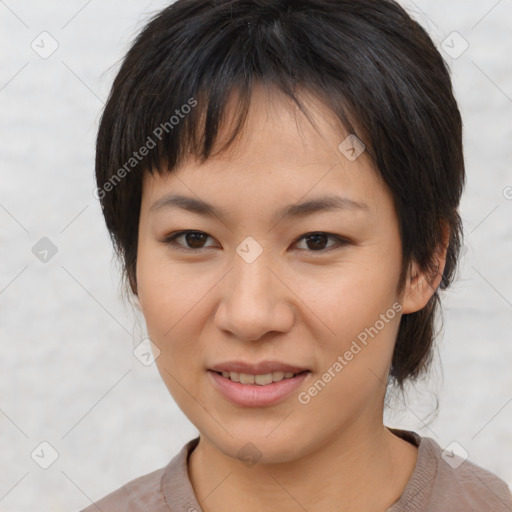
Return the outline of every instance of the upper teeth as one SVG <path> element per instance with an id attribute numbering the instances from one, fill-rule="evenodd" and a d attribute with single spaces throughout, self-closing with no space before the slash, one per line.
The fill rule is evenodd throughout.
<path id="1" fill-rule="evenodd" d="M 223 371 L 222 373 L 223 377 L 230 378 L 230 380 L 244 384 L 253 384 L 264 385 L 283 380 L 283 379 L 292 378 L 295 374 L 291 372 L 286 372 L 278 371 L 270 373 L 258 375 L 255 375 L 238 372 L 231 372 Z"/>

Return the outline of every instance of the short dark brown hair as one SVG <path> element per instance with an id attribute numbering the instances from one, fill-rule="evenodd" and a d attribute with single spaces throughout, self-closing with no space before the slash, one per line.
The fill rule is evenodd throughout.
<path id="1" fill-rule="evenodd" d="M 97 193 L 110 235 L 132 293 L 137 294 L 136 269 L 138 234 L 143 172 L 169 173 L 192 154 L 203 162 L 210 156 L 224 117 L 226 103 L 234 92 L 238 92 L 237 122 L 227 149 L 245 123 L 254 83 L 281 89 L 308 116 L 299 100 L 301 92 L 309 93 L 333 111 L 345 128 L 364 142 L 367 154 L 392 193 L 398 217 L 402 244 L 402 271 L 397 290 L 403 290 L 407 271 L 414 260 L 430 277 L 435 275 L 436 248 L 443 242 L 442 226 L 450 229 L 447 258 L 439 288 L 444 289 L 452 283 L 463 235 L 458 208 L 465 180 L 461 117 L 453 92 L 448 67 L 425 30 L 397 2 L 383 0 L 179 0 L 155 15 L 141 31 L 122 62 L 101 117 L 96 146 L 96 167 Z M 437 289 L 427 305 L 418 312 L 402 315 L 389 377 L 402 389 L 406 379 L 415 380 L 431 363 L 439 296 Z"/>

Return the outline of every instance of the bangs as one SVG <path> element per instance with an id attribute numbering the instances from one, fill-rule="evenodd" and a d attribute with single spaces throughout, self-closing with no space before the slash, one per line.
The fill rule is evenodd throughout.
<path id="1" fill-rule="evenodd" d="M 277 89 L 287 96 L 314 126 L 313 120 L 300 97 L 307 96 L 317 99 L 333 112 L 347 131 L 356 134 L 365 144 L 369 156 L 373 155 L 369 133 L 355 126 L 354 119 L 359 116 L 348 107 L 357 99 L 350 90 L 350 83 L 356 83 L 351 62 L 346 61 L 346 69 L 337 68 L 338 80 L 329 79 L 329 69 L 325 59 L 329 37 L 328 27 L 323 27 L 324 36 L 312 38 L 306 25 L 301 31 L 300 17 L 295 25 L 290 25 L 289 32 L 277 20 L 252 14 L 235 18 L 223 27 L 220 21 L 229 2 L 217 7 L 218 17 L 208 16 L 192 35 L 178 24 L 164 43 L 165 48 L 176 48 L 176 51 L 164 53 L 159 43 L 147 48 L 140 66 L 127 77 L 119 76 L 113 86 L 125 89 L 123 118 L 126 120 L 124 126 L 118 126 L 119 134 L 111 139 L 109 167 L 113 171 L 133 159 L 133 152 L 146 147 L 147 155 L 139 155 L 136 172 L 145 171 L 163 173 L 171 172 L 187 158 L 194 157 L 202 163 L 210 157 L 216 144 L 221 127 L 229 125 L 231 132 L 217 154 L 228 148 L 243 128 L 247 117 L 254 88 L 263 85 L 268 91 Z M 229 120 L 226 115 L 227 105 L 233 98 L 235 106 Z M 355 45 L 348 35 L 344 51 L 350 51 L 349 44 Z M 185 39 L 186 51 L 180 51 Z M 141 59 L 136 54 L 132 59 Z"/>

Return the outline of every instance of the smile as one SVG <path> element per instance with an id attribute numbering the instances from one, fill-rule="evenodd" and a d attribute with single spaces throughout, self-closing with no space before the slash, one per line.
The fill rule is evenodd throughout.
<path id="1" fill-rule="evenodd" d="M 236 372 L 221 372 L 209 370 L 207 373 L 214 389 L 224 398 L 236 405 L 244 407 L 260 407 L 271 406 L 282 402 L 291 396 L 302 384 L 311 372 L 307 370 L 302 371 L 298 373 L 278 371 L 264 374 L 251 374 Z"/>
<path id="2" fill-rule="evenodd" d="M 225 371 L 221 372 L 215 372 L 225 378 L 229 378 L 231 381 L 243 384 L 254 384 L 262 386 L 270 384 L 274 382 L 279 382 L 286 379 L 290 379 L 301 373 L 308 372 L 305 369 L 304 372 L 298 372 L 298 373 L 278 371 L 264 374 L 257 375 L 239 372 L 229 372 Z"/>

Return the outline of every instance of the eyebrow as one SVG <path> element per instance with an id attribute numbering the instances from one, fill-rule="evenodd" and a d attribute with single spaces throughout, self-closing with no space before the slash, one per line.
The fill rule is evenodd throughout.
<path id="1" fill-rule="evenodd" d="M 364 210 L 369 211 L 368 205 L 351 199 L 339 196 L 326 195 L 305 202 L 288 205 L 276 211 L 274 215 L 278 218 L 293 217 L 302 217 L 316 213 L 326 211 L 334 211 L 347 210 L 351 211 L 360 210 Z M 150 208 L 150 212 L 155 212 L 163 209 L 176 207 L 201 215 L 209 217 L 215 217 L 223 219 L 227 217 L 228 213 L 220 208 L 204 201 L 196 198 L 180 195 L 170 194 L 162 197 L 153 203 Z"/>

